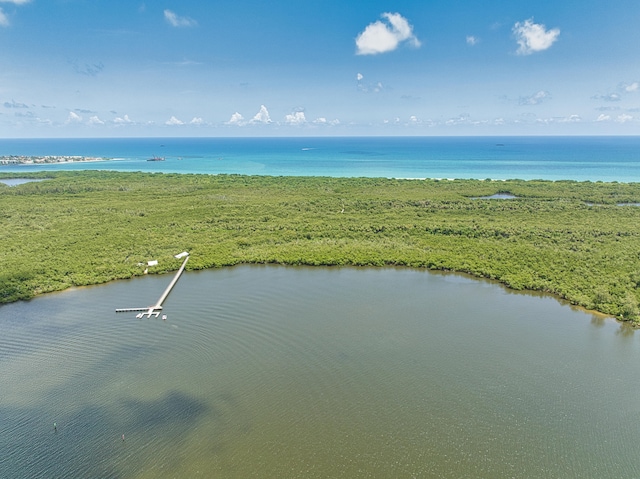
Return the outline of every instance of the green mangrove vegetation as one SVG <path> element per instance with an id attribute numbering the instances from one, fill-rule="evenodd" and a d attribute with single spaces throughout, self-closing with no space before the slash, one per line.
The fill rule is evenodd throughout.
<path id="1" fill-rule="evenodd" d="M 512 288 L 549 292 L 580 306 L 635 322 L 639 320 L 640 250 L 640 184 L 562 181 L 420 180 L 129 173 L 80 171 L 76 172 L 45 172 L 22 175 L 3 173 L 0 177 L 47 177 L 47 181 L 27 183 L 11 187 L 0 184 L 0 303 L 28 299 L 38 294 L 144 274 L 147 260 L 158 260 L 158 266 L 148 267 L 150 274 L 176 270 L 182 261 L 172 256 L 185 250 L 192 254 L 187 269 L 200 269 L 245 263 L 272 263 L 294 265 L 393 265 L 463 272 L 500 281 Z M 514 195 L 512 199 L 484 199 L 499 193 Z"/>

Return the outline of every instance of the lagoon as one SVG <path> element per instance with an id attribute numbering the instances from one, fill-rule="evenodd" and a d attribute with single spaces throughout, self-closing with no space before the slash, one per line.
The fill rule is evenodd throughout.
<path id="1" fill-rule="evenodd" d="M 328 268 L 242 266 L 184 274 L 163 306 L 168 319 L 135 319 L 134 314 L 115 314 L 114 308 L 152 304 L 172 276 L 152 276 L 66 291 L 0 307 L 0 376 L 3 382 L 0 405 L 0 477 L 88 477 L 119 478 L 222 477 L 462 478 L 637 477 L 640 473 L 636 452 L 640 437 L 640 370 L 637 332 L 614 321 L 576 309 L 549 296 L 509 291 L 499 285 L 462 276 L 399 268 Z"/>

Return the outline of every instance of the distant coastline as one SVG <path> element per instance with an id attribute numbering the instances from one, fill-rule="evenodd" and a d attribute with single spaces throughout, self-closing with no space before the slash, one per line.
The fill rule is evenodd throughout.
<path id="1" fill-rule="evenodd" d="M 59 164 L 64 163 L 85 162 L 108 161 L 110 158 L 80 156 L 32 156 L 10 155 L 5 156 L 0 156 L 0 165 L 18 165 L 23 164 L 27 165 L 36 164 Z"/>
<path id="2" fill-rule="evenodd" d="M 65 139 L 0 139 L 0 158 L 31 157 L 78 157 L 108 159 L 112 161 L 76 161 L 0 164 L 3 172 L 78 170 L 105 170 L 198 174 L 233 174 L 270 176 L 412 178 L 498 179 L 599 181 L 640 182 L 640 136 L 632 137 L 418 137 L 222 138 L 87 138 Z M 154 155 L 164 157 L 166 161 L 145 161 Z"/>

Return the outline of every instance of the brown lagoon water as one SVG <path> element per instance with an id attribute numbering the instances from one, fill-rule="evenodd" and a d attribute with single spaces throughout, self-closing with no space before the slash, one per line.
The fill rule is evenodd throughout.
<path id="1" fill-rule="evenodd" d="M 115 308 L 154 304 L 171 276 L 149 277 L 74 290 L 0 307 L 0 478 L 251 478 L 613 478 L 640 477 L 640 334 L 606 319 L 573 309 L 549 297 L 514 293 L 489 282 L 406 269 L 296 268 L 246 266 L 184 274 L 164 306 L 169 319 L 135 319 L 134 314 L 115 314 Z"/>

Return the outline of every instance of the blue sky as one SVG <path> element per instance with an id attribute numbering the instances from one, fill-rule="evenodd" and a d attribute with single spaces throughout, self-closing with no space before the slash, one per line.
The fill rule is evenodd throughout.
<path id="1" fill-rule="evenodd" d="M 640 0 L 527 0 L 371 1 L 239 0 L 229 1 L 43 0 L 0 0 L 0 137 L 243 136 L 440 135 L 640 135 Z"/>

